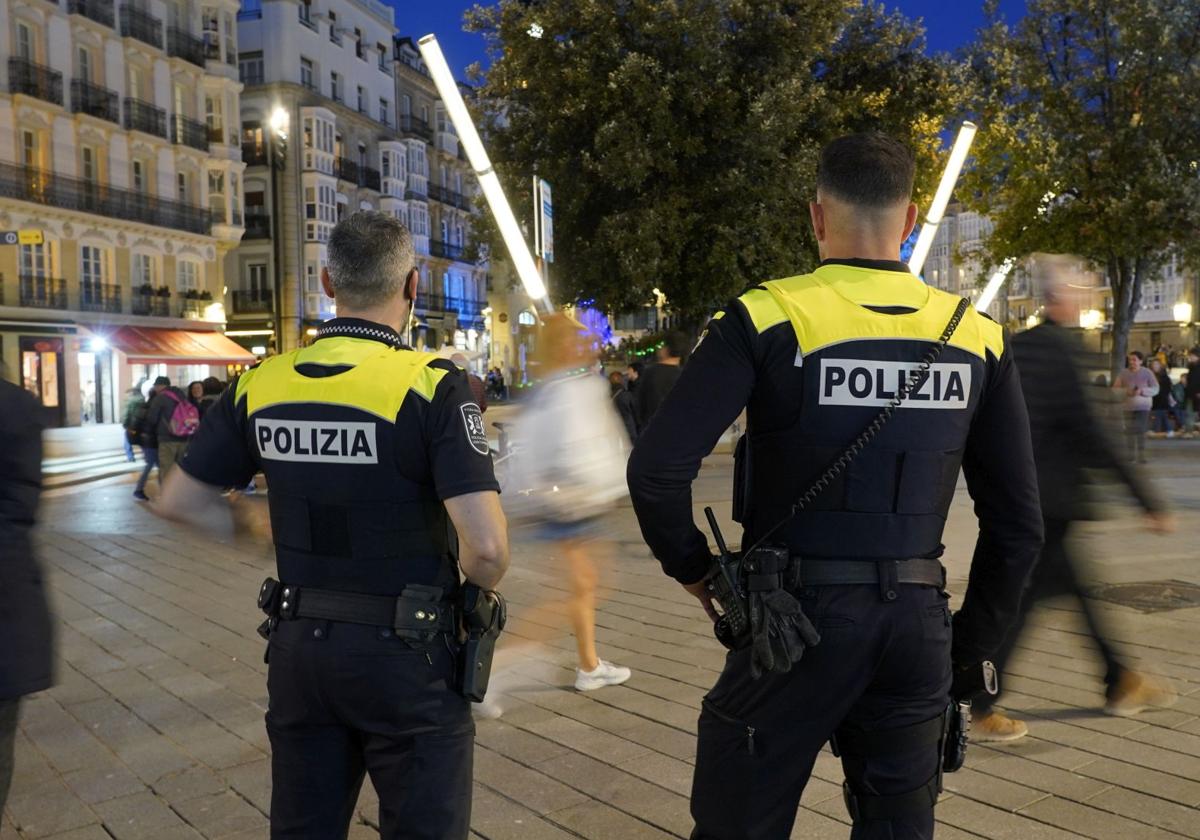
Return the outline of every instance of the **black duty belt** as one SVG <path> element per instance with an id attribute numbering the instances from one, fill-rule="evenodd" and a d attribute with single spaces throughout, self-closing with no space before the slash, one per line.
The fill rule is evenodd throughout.
<path id="1" fill-rule="evenodd" d="M 400 634 L 415 633 L 423 635 L 454 632 L 456 628 L 455 613 L 450 603 L 442 598 L 442 588 L 409 584 L 400 596 L 379 596 L 280 583 L 268 578 L 260 591 L 259 606 L 271 615 L 283 620 L 300 619 L 318 619 L 391 628 Z"/>
<path id="2" fill-rule="evenodd" d="M 812 586 L 846 584 L 872 584 L 881 583 L 912 584 L 945 587 L 945 571 L 939 560 L 924 558 L 913 558 L 904 560 L 826 559 L 800 559 L 800 586 Z"/>

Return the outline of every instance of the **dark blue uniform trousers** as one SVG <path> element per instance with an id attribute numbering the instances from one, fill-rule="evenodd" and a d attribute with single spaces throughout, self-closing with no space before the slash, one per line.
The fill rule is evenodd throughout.
<path id="1" fill-rule="evenodd" d="M 822 640 L 785 674 L 751 679 L 748 650 L 729 654 L 721 677 L 705 699 L 699 722 L 699 738 L 691 806 L 696 825 L 692 840 L 786 840 L 790 835 L 800 798 L 819 752 L 837 728 L 844 726 L 870 731 L 902 728 L 940 716 L 949 702 L 951 625 L 946 596 L 933 587 L 900 584 L 896 601 L 883 601 L 878 585 L 838 585 L 803 589 L 798 594 L 806 614 L 818 629 Z M 864 758 L 843 756 L 843 769 L 853 791 L 876 795 L 894 795 L 918 789 L 936 773 L 940 759 L 935 745 Z M 889 820 L 867 820 L 853 825 L 852 840 L 913 840 L 933 837 L 933 809 Z"/>
<path id="2" fill-rule="evenodd" d="M 345 839 L 365 773 L 369 773 L 379 798 L 379 821 L 382 837 L 409 840 L 454 840 L 467 837 L 470 819 L 474 727 L 468 703 L 455 689 L 455 658 L 443 639 L 415 647 L 395 637 L 391 630 L 352 624 L 302 619 L 280 622 L 271 637 L 268 677 L 269 702 L 266 723 L 272 749 L 271 838 Z"/>

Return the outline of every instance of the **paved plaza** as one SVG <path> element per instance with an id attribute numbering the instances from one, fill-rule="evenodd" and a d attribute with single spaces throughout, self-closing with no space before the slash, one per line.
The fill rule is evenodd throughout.
<path id="1" fill-rule="evenodd" d="M 130 498 L 132 478 L 123 476 L 52 490 L 45 501 L 40 543 L 58 625 L 60 661 L 57 687 L 27 700 L 18 737 L 16 777 L 0 839 L 266 838 L 270 788 L 264 663 L 254 593 L 272 565 L 267 545 L 216 543 L 162 524 Z M 584 695 L 571 689 L 574 646 L 564 613 L 565 581 L 549 547 L 514 537 L 513 568 L 503 584 L 511 615 L 492 683 L 502 716 L 478 720 L 473 836 L 498 840 L 684 838 L 689 833 L 688 797 L 700 698 L 716 678 L 724 656 L 697 604 L 662 573 L 641 542 L 628 502 L 606 518 L 613 542 L 597 629 L 602 656 L 635 669 L 629 684 Z M 1031 736 L 1010 746 L 972 748 L 966 769 L 949 777 L 938 812 L 939 838 L 1156 838 L 1200 836 L 1200 607 L 1147 612 L 1103 601 L 1119 649 L 1131 662 L 1176 681 L 1179 704 L 1125 720 L 1102 715 L 1101 670 L 1071 604 L 1039 610 L 1007 679 L 1006 709 L 1029 722 Z M 1093 559 L 1096 578 L 1107 583 L 1170 581 L 1200 585 L 1200 442 L 1160 441 L 1151 444 L 1152 471 L 1179 514 L 1179 532 L 1166 538 L 1149 535 L 1119 494 L 1109 506 L 1114 518 L 1084 527 L 1080 549 Z M 826 752 L 819 759 L 792 837 L 839 838 L 849 835 L 838 761 Z M 961 598 L 975 527 L 968 496 L 959 492 L 947 536 L 952 593 Z M 705 463 L 695 500 L 726 512 L 732 461 L 718 454 Z M 350 837 L 375 837 L 375 796 L 367 783 Z M 1156 589 L 1168 597 L 1187 594 L 1176 582 Z"/>

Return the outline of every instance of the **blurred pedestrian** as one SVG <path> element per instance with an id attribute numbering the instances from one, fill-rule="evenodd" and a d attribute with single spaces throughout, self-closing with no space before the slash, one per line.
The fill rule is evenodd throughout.
<path id="1" fill-rule="evenodd" d="M 538 338 L 537 362 L 541 382 L 515 424 L 513 471 L 510 478 L 519 505 L 517 514 L 536 521 L 536 537 L 555 544 L 570 577 L 570 614 L 577 647 L 576 690 L 586 691 L 623 683 L 631 677 L 631 671 L 598 658 L 595 635 L 595 608 L 600 577 L 595 557 L 600 552 L 598 519 L 625 493 L 623 431 L 601 381 L 588 370 L 597 356 L 586 339 L 584 327 L 563 314 L 545 317 Z"/>
<path id="2" fill-rule="evenodd" d="M 122 426 L 124 430 L 124 450 L 128 461 L 132 463 L 135 459 L 133 445 L 141 446 L 141 428 L 144 422 L 147 407 L 147 403 L 142 391 L 144 380 L 127 390 L 122 410 Z"/>
<path id="3" fill-rule="evenodd" d="M 212 406 L 218 402 L 225 389 L 225 384 L 215 377 L 210 376 L 203 380 L 202 387 L 202 395 L 198 401 L 198 407 L 202 418 Z"/>
<path id="4" fill-rule="evenodd" d="M 644 368 L 637 380 L 638 384 L 635 393 L 637 412 L 637 421 L 639 430 L 645 430 L 667 395 L 680 377 L 683 358 L 688 349 L 688 340 L 686 335 L 678 331 L 671 331 L 666 334 L 661 347 L 657 351 L 656 362 Z"/>
<path id="5" fill-rule="evenodd" d="M 1195 346 L 1189 352 L 1187 358 L 1187 383 L 1185 394 L 1187 407 L 1190 411 L 1189 417 L 1193 423 L 1200 419 L 1200 346 Z M 1189 424 L 1189 431 L 1193 431 L 1191 424 Z"/>
<path id="6" fill-rule="evenodd" d="M 641 374 L 645 365 L 641 362 L 633 362 L 628 365 L 624 372 L 627 390 L 631 393 L 636 393 L 638 387 Z"/>
<path id="7" fill-rule="evenodd" d="M 1110 469 L 1121 479 L 1147 513 L 1147 524 L 1154 532 L 1166 532 L 1173 526 L 1163 504 L 1141 473 L 1117 455 L 1117 443 L 1109 438 L 1103 419 L 1095 414 L 1083 386 L 1083 372 L 1075 365 L 1082 352 L 1071 333 L 1062 326 L 1079 316 L 1079 294 L 1066 283 L 1067 271 L 1056 272 L 1054 260 L 1044 259 L 1039 263 L 1052 271 L 1046 283 L 1045 317 L 1040 325 L 1012 337 L 1013 350 L 1029 415 L 1046 541 L 1038 565 L 1034 568 L 1021 604 L 1019 616 L 993 660 L 1002 673 L 1021 637 L 1029 612 L 1036 603 L 1050 597 L 1069 593 L 1080 605 L 1091 636 L 1105 664 L 1106 712 L 1116 715 L 1133 715 L 1150 705 L 1168 705 L 1175 696 L 1169 684 L 1129 669 L 1118 658 L 1100 615 L 1090 603 L 1081 582 L 1084 570 L 1068 539 L 1076 521 L 1095 517 L 1088 503 L 1085 469 Z M 992 710 L 997 697 L 984 695 L 973 702 L 971 739 L 982 741 L 1004 741 L 1018 739 L 1029 732 L 1025 723 Z"/>
<path id="8" fill-rule="evenodd" d="M 1174 402 L 1173 412 L 1181 437 L 1192 437 L 1193 418 L 1194 414 L 1190 401 L 1187 396 L 1189 373 L 1180 373 L 1180 380 L 1172 386 L 1172 395 Z"/>
<path id="9" fill-rule="evenodd" d="M 1145 452 L 1145 441 L 1152 402 L 1159 389 L 1159 382 L 1152 372 L 1143 366 L 1144 356 L 1140 351 L 1132 351 L 1127 356 L 1127 368 L 1119 373 L 1113 387 L 1124 395 L 1125 431 L 1127 446 L 1127 457 L 1130 462 L 1146 463 Z"/>
<path id="10" fill-rule="evenodd" d="M 171 385 L 168 376 L 158 376 L 155 382 L 157 393 L 150 402 L 147 414 L 146 425 L 153 428 L 158 445 L 158 461 L 161 483 L 183 456 L 189 442 L 199 426 L 199 410 L 180 389 Z"/>
<path id="11" fill-rule="evenodd" d="M 1151 410 L 1151 429 L 1155 435 L 1173 436 L 1173 430 L 1171 425 L 1172 391 L 1172 383 L 1164 363 L 1156 356 L 1150 361 L 1149 366 L 1150 372 L 1154 375 L 1158 385 L 1158 392 L 1152 397 Z"/>
<path id="12" fill-rule="evenodd" d="M 636 441 L 637 437 L 636 407 L 632 393 L 628 389 L 625 378 L 620 372 L 614 371 L 609 376 L 610 387 L 612 395 L 612 401 L 618 415 L 623 423 L 630 442 Z"/>
<path id="13" fill-rule="evenodd" d="M 144 467 L 132 496 L 139 501 L 150 501 L 145 491 L 151 471 L 159 468 L 157 429 L 157 425 L 149 421 L 149 408 L 161 388 L 160 381 L 170 381 L 165 377 L 158 377 L 148 390 L 146 403 L 136 417 L 137 436 L 143 453 Z M 161 469 L 158 473 L 158 480 L 161 489 L 162 475 Z"/>
<path id="14" fill-rule="evenodd" d="M 4 638 L 0 648 L 0 815 L 4 809 L 13 774 L 15 734 L 21 697 L 48 688 L 53 682 L 52 628 L 42 574 L 35 553 L 31 534 L 35 522 L 41 485 L 42 425 L 37 399 L 21 388 L 0 379 L 0 637 Z"/>
<path id="15" fill-rule="evenodd" d="M 203 382 L 199 381 L 192 381 L 187 388 L 186 393 L 188 401 L 200 412 L 200 404 L 205 392 Z"/>
<path id="16" fill-rule="evenodd" d="M 477 405 L 482 413 L 487 410 L 488 404 L 485 385 L 482 379 L 470 370 L 467 358 L 461 353 L 453 353 L 449 360 L 466 373 L 471 391 Z"/>

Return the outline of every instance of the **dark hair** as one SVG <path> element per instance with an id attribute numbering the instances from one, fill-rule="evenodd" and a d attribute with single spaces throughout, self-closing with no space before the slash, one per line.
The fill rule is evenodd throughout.
<path id="1" fill-rule="evenodd" d="M 680 331 L 673 330 L 668 332 L 664 338 L 664 345 L 668 353 L 672 357 L 684 357 L 690 349 L 691 342 L 686 334 Z"/>
<path id="2" fill-rule="evenodd" d="M 165 376 L 158 376 L 153 383 L 154 387 L 165 386 L 170 386 L 171 383 L 169 378 Z"/>
<path id="3" fill-rule="evenodd" d="M 915 167 L 915 158 L 910 148 L 896 139 L 878 132 L 865 132 L 842 136 L 830 142 L 822 150 L 817 171 L 817 187 L 819 191 L 856 206 L 877 208 L 888 207 L 911 199 Z"/>
<path id="4" fill-rule="evenodd" d="M 639 361 L 635 361 L 628 364 L 627 367 L 633 370 L 636 375 L 640 376 L 644 368 L 644 363 Z"/>
<path id="5" fill-rule="evenodd" d="M 1127 352 L 1127 360 L 1129 356 L 1135 356 L 1141 361 L 1145 362 L 1145 355 L 1141 351 L 1137 350 Z"/>
<path id="6" fill-rule="evenodd" d="M 210 376 L 203 381 L 204 395 L 218 395 L 222 393 L 225 387 L 224 383 L 215 377 Z"/>

